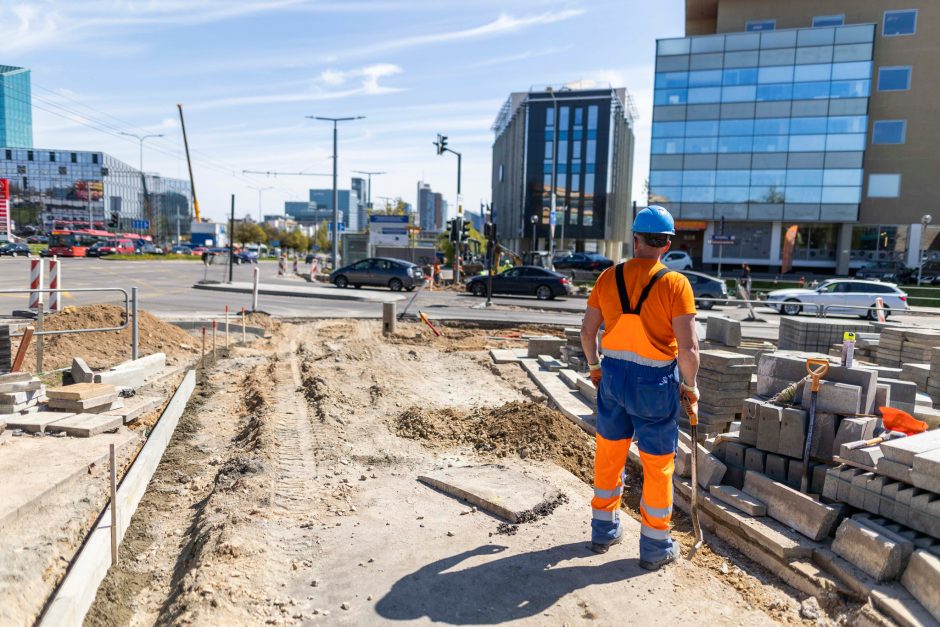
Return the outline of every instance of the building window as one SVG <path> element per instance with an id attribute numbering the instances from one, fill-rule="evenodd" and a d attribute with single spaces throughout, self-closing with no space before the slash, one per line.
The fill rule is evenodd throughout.
<path id="1" fill-rule="evenodd" d="M 878 81 L 878 91 L 905 91 L 910 89 L 912 66 L 896 66 L 894 67 L 883 67 L 879 68 Z"/>
<path id="2" fill-rule="evenodd" d="M 98 164 L 98 154 L 94 153 L 96 154 L 92 154 L 92 163 L 94 164 Z"/>
<path id="3" fill-rule="evenodd" d="M 884 16 L 882 34 L 886 37 L 912 35 L 916 33 L 917 9 L 909 9 L 911 10 L 885 11 Z"/>
<path id="4" fill-rule="evenodd" d="M 54 152 L 50 152 L 49 155 L 49 161 L 51 162 L 55 162 L 56 160 L 55 154 Z"/>
<path id="5" fill-rule="evenodd" d="M 66 166 L 59 166 L 58 171 L 59 175 L 63 176 L 67 175 L 67 170 Z"/>
<path id="6" fill-rule="evenodd" d="M 31 150 L 27 152 L 27 160 L 29 161 L 33 161 L 34 159 L 34 154 Z"/>
<path id="7" fill-rule="evenodd" d="M 598 106 L 593 105 L 588 107 L 588 130 L 597 130 L 598 120 Z"/>
<path id="8" fill-rule="evenodd" d="M 840 26 L 844 24 L 845 15 L 843 14 L 837 15 L 815 16 L 812 22 L 813 27 L 823 27 Z"/>
<path id="9" fill-rule="evenodd" d="M 70 155 L 71 162 L 73 163 L 77 163 L 78 161 L 77 157 L 77 153 L 72 152 Z"/>
<path id="10" fill-rule="evenodd" d="M 775 30 L 776 24 L 776 19 L 771 19 L 769 20 L 759 20 L 746 22 L 745 30 L 749 32 L 771 31 Z"/>
<path id="11" fill-rule="evenodd" d="M 5 152 L 6 161 L 7 160 L 12 160 L 12 150 L 7 149 Z"/>
<path id="12" fill-rule="evenodd" d="M 906 140 L 906 120 L 881 120 L 874 122 L 872 132 L 872 144 L 904 144 Z"/>
<path id="13" fill-rule="evenodd" d="M 546 110 L 546 127 L 554 127 L 554 107 L 548 107 Z"/>
<path id="14" fill-rule="evenodd" d="M 869 174 L 868 195 L 869 198 L 898 198 L 900 194 L 900 190 L 901 174 Z"/>

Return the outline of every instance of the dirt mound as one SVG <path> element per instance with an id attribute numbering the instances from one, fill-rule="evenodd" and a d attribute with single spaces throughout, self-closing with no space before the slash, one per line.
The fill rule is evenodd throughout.
<path id="1" fill-rule="evenodd" d="M 483 407 L 464 412 L 451 408 L 431 409 L 413 406 L 398 416 L 393 426 L 397 435 L 411 439 L 421 440 L 435 446 L 444 446 L 456 444 L 469 444 L 479 452 L 502 457 L 515 454 L 523 458 L 550 459 L 585 481 L 590 481 L 593 461 L 593 447 L 590 437 L 559 412 L 529 401 L 515 401 L 496 407 Z"/>
<path id="2" fill-rule="evenodd" d="M 131 358 L 131 342 L 132 330 L 129 326 L 118 332 L 86 333 L 48 336 L 43 340 L 44 370 L 51 370 L 70 366 L 73 357 L 81 357 L 93 368 L 103 368 L 111 366 Z M 138 327 L 139 354 L 143 356 L 159 352 L 167 353 L 168 362 L 176 362 L 174 358 L 191 355 L 197 343 L 193 337 L 180 328 L 165 322 L 140 309 Z M 58 313 L 45 316 L 44 325 L 45 330 L 69 330 L 120 326 L 124 320 L 124 310 L 122 306 L 108 305 L 90 305 L 69 307 Z M 25 368 L 35 370 L 35 349 L 33 343 L 27 354 Z"/>
<path id="3" fill-rule="evenodd" d="M 463 323 L 455 323 L 431 322 L 443 335 L 435 336 L 429 327 L 422 322 L 399 322 L 395 335 L 384 339 L 389 343 L 415 345 L 439 349 L 444 352 L 471 351 L 481 351 L 493 348 L 505 348 L 525 346 L 527 342 L 522 336 L 541 335 L 549 335 L 560 336 L 557 328 L 549 331 L 541 327 L 533 327 L 506 329 L 490 329 L 473 326 Z"/>

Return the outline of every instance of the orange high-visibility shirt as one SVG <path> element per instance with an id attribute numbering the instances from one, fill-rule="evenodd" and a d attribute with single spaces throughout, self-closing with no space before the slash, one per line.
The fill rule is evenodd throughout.
<path id="1" fill-rule="evenodd" d="M 650 343 L 661 352 L 674 355 L 679 353 L 672 325 L 673 318 L 696 313 L 694 294 L 688 279 L 678 272 L 674 271 L 666 274 L 655 284 L 641 310 L 640 317 L 647 332 Z M 587 302 L 588 306 L 601 309 L 605 326 L 604 337 L 612 330 L 622 314 L 622 310 L 614 272 L 616 265 L 603 271 L 597 280 Z M 637 259 L 627 261 L 623 269 L 626 286 L 631 306 L 635 306 L 643 290 L 654 274 L 664 266 L 652 259 Z"/>

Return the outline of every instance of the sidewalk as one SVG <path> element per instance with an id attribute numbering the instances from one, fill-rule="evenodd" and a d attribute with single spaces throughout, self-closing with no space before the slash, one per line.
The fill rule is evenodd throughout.
<path id="1" fill-rule="evenodd" d="M 267 284 L 260 283 L 259 288 L 259 294 L 265 295 L 328 299 L 376 303 L 395 302 L 403 300 L 407 297 L 399 293 L 388 293 L 364 291 L 352 289 L 341 289 L 330 286 L 317 287 L 307 283 L 299 284 L 295 286 Z M 197 283 L 191 286 L 195 289 L 233 293 L 252 293 L 253 283 L 245 282 L 235 282 L 231 283 Z"/>

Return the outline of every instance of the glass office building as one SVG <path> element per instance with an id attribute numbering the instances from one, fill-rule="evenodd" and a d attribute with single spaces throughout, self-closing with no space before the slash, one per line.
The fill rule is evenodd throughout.
<path id="1" fill-rule="evenodd" d="M 735 244 L 722 249 L 725 258 L 766 264 L 778 259 L 782 234 L 790 224 L 801 224 L 801 235 L 793 258 L 804 265 L 835 266 L 841 224 L 857 222 L 862 195 L 875 29 L 871 24 L 718 34 L 657 41 L 657 50 L 648 202 L 664 205 L 682 224 L 704 225 L 704 232 L 689 252 L 709 262 L 719 250 L 704 243 L 724 218 L 726 234 L 736 235 Z"/>
<path id="2" fill-rule="evenodd" d="M 30 70 L 12 66 L 0 65 L 0 145 L 18 148 L 32 148 L 33 144 L 32 128 Z"/>

